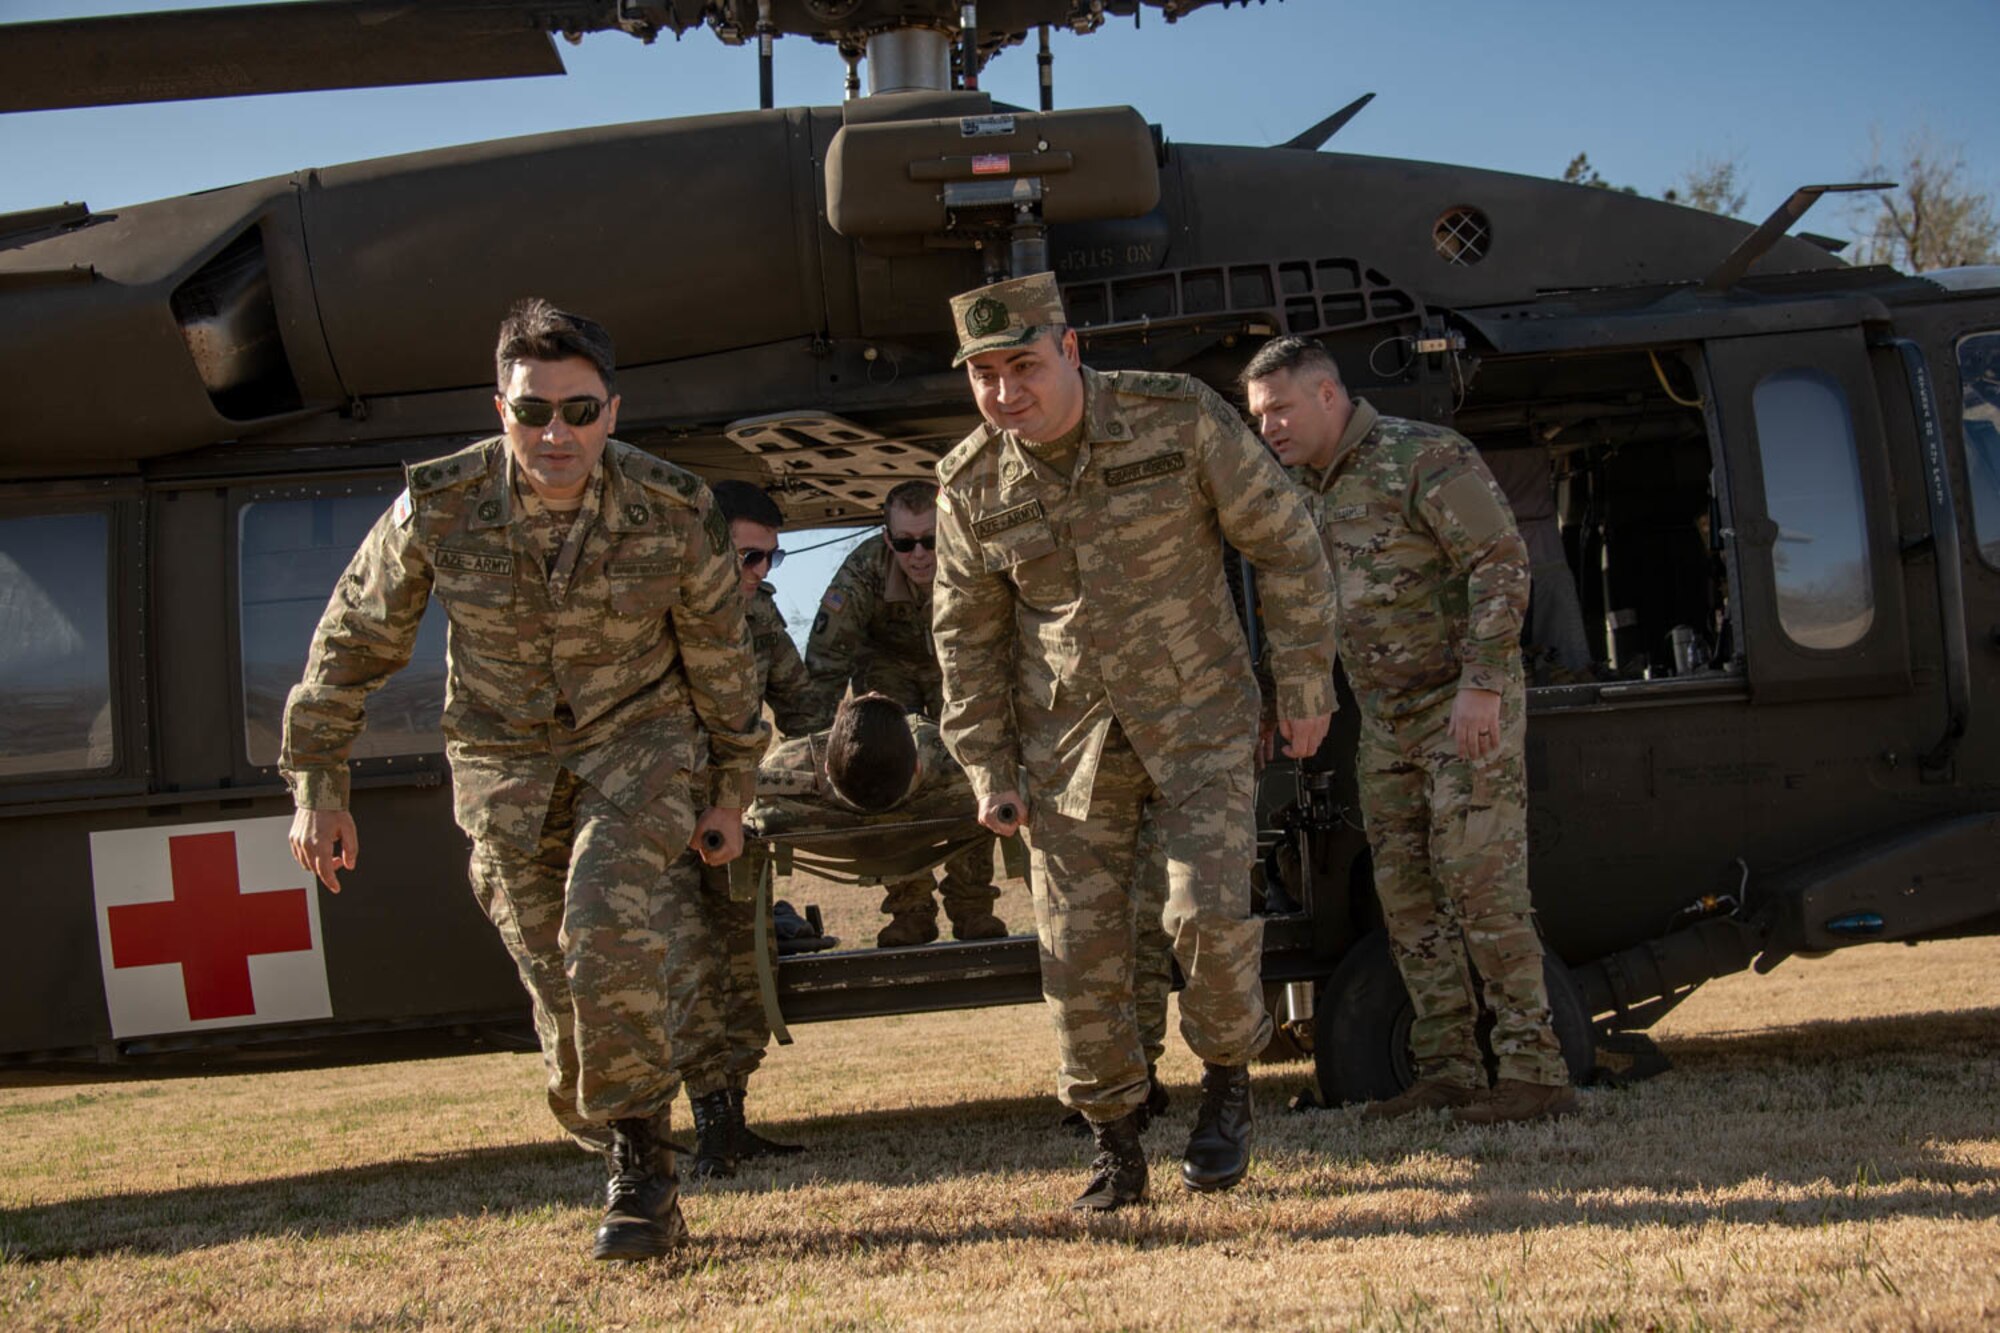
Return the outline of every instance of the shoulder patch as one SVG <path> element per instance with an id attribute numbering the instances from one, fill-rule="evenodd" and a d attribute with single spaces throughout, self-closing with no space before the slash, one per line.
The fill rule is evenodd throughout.
<path id="1" fill-rule="evenodd" d="M 713 554 L 719 557 L 730 554 L 730 543 L 728 527 L 719 507 L 710 502 L 705 508 L 703 523 Z"/>
<path id="2" fill-rule="evenodd" d="M 406 477 L 408 494 L 413 498 L 480 479 L 486 475 L 503 437 L 496 436 L 481 441 L 450 455 L 410 466 Z"/>
<path id="3" fill-rule="evenodd" d="M 999 434 L 983 422 L 935 465 L 935 474 L 940 485 L 948 484 L 952 479 L 990 440 Z"/>
<path id="4" fill-rule="evenodd" d="M 414 505 L 407 485 L 396 498 L 391 508 L 392 522 L 399 527 L 407 526 L 414 514 Z"/>
<path id="5" fill-rule="evenodd" d="M 615 441 L 606 447 L 616 447 L 618 465 L 622 475 L 652 491 L 672 498 L 687 507 L 695 508 L 704 484 L 694 472 L 630 446 Z"/>

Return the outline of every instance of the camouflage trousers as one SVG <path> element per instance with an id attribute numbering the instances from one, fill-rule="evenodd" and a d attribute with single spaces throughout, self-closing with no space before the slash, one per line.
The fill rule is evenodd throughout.
<path id="1" fill-rule="evenodd" d="M 942 879 L 935 884 L 929 875 L 885 884 L 881 912 L 893 916 L 916 913 L 935 919 L 938 909 L 933 894 L 934 886 L 942 898 L 947 917 L 955 923 L 990 912 L 999 892 L 993 881 L 994 841 L 984 838 L 944 861 Z"/>
<path id="2" fill-rule="evenodd" d="M 564 770 L 558 777 L 536 848 L 530 854 L 490 839 L 475 840 L 469 875 L 478 901 L 499 932 L 528 992 L 547 1071 L 547 1102 L 560 1125 L 584 1147 L 603 1151 L 610 1145 L 610 1120 L 648 1118 L 665 1134 L 678 1081 L 669 1059 L 669 999 L 696 995 L 710 986 L 711 963 L 698 903 L 700 862 L 691 851 L 670 852 L 594 789 Z"/>
<path id="3" fill-rule="evenodd" d="M 1500 1077 L 1547 1085 L 1567 1082 L 1567 1071 L 1553 1031 L 1527 878 L 1524 689 L 1516 679 L 1503 694 L 1500 746 L 1478 761 L 1459 760 L 1448 727 L 1451 697 L 1408 717 L 1385 719 L 1364 714 L 1357 757 L 1360 796 L 1385 926 L 1415 1011 L 1410 1040 L 1419 1075 L 1469 1087 L 1484 1087 L 1487 1077 L 1475 1034 L 1479 1008 L 1467 962 L 1477 969 L 1494 1025 L 1490 1038 Z"/>
<path id="4" fill-rule="evenodd" d="M 671 1038 L 676 1072 L 692 1099 L 724 1088 L 744 1089 L 751 1074 L 761 1066 L 771 1036 L 757 975 L 753 900 L 736 901 L 729 896 L 729 868 L 701 868 L 700 909 L 708 925 L 707 939 L 690 942 L 711 946 L 721 955 L 714 971 L 714 985 L 704 992 L 677 998 L 671 1018 Z M 773 970 L 778 964 L 776 933 L 767 928 L 766 951 Z M 769 908 L 772 886 L 763 881 L 757 888 Z M 678 952 L 685 942 L 677 937 L 673 947 Z"/>
<path id="5" fill-rule="evenodd" d="M 1053 1015 L 1059 1046 L 1058 1096 L 1097 1123 L 1115 1119 L 1142 1104 L 1148 1092 L 1148 1051 L 1139 1013 L 1140 913 L 1149 843 L 1165 871 L 1161 927 L 1186 978 L 1181 1004 L 1181 1035 L 1206 1062 L 1245 1064 L 1267 1044 L 1273 1027 L 1262 1002 L 1261 967 L 1262 922 L 1250 913 L 1250 870 L 1255 848 L 1251 757 L 1246 751 L 1241 766 L 1216 775 L 1179 805 L 1166 800 L 1114 723 L 1103 748 L 1086 819 L 1065 818 L 1051 803 L 1033 806 L 1028 834 L 1044 996 Z M 1156 987 L 1160 1031 L 1164 1030 L 1165 989 Z"/>

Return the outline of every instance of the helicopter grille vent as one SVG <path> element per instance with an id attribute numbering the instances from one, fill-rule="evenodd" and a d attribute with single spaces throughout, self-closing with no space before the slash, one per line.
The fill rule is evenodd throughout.
<path id="1" fill-rule="evenodd" d="M 1458 206 L 1447 210 L 1438 218 L 1433 227 L 1433 241 L 1437 254 L 1451 265 L 1468 266 L 1479 262 L 1487 255 L 1492 239 L 1491 226 L 1483 212 L 1472 207 Z"/>

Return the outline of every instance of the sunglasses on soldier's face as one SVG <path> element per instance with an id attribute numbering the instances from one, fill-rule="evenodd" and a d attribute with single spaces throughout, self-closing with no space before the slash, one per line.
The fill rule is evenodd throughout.
<path id="1" fill-rule="evenodd" d="M 565 423 L 573 427 L 588 426 L 597 420 L 606 404 L 605 400 L 590 396 L 570 397 L 557 402 L 530 396 L 508 399 L 508 408 L 518 422 L 525 426 L 537 428 L 549 425 L 558 412 Z"/>
<path id="2" fill-rule="evenodd" d="M 743 569 L 750 570 L 767 563 L 770 569 L 774 570 L 783 564 L 786 553 L 782 548 L 776 547 L 765 549 L 753 547 L 738 548 L 738 553 Z"/>
<path id="3" fill-rule="evenodd" d="M 927 551 L 934 551 L 936 544 L 935 534 L 918 537 L 888 536 L 887 541 L 891 548 L 898 553 L 905 554 L 911 553 L 920 545 Z"/>

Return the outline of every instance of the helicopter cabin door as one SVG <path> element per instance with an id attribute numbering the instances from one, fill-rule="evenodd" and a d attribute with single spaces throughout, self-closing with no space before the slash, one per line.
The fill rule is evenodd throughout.
<path id="1" fill-rule="evenodd" d="M 1710 428 L 1722 442 L 1725 467 L 1724 547 L 1730 568 L 1730 617 L 1743 657 L 1753 700 L 1761 702 L 1901 693 L 1910 689 L 1910 661 L 1890 464 L 1882 410 L 1860 327 L 1712 340 L 1707 345 Z"/>

